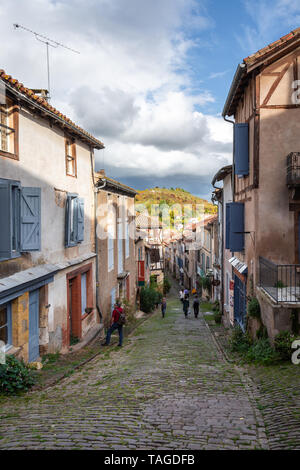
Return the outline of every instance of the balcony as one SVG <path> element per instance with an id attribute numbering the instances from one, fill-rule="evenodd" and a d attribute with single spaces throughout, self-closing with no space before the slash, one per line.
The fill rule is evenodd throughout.
<path id="1" fill-rule="evenodd" d="M 264 258 L 260 257 L 259 260 L 260 286 L 263 289 L 269 294 L 276 303 L 295 304 L 300 302 L 300 265 L 278 265 Z"/>
<path id="2" fill-rule="evenodd" d="M 291 152 L 287 157 L 287 186 L 291 188 L 293 188 L 300 187 L 300 152 Z"/>

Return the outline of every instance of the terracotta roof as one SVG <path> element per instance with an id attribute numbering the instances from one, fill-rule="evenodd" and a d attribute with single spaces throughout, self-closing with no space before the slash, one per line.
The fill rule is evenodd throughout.
<path id="1" fill-rule="evenodd" d="M 284 52 L 287 54 L 300 44 L 300 28 L 297 28 L 284 36 L 247 57 L 238 66 L 231 85 L 222 113 L 223 117 L 228 116 L 232 116 L 235 112 L 238 103 L 243 93 L 244 88 L 248 81 L 248 74 L 254 69 L 260 66 L 264 62 L 269 64 L 277 59 L 278 57 L 277 53 Z"/>
<path id="2" fill-rule="evenodd" d="M 119 189 L 120 189 L 130 193 L 134 195 L 138 192 L 134 189 L 124 184 L 105 175 L 101 173 L 97 173 L 96 171 L 95 176 L 98 180 L 96 184 L 96 186 L 98 182 L 100 185 L 102 181 L 105 180 L 106 180 L 109 186 L 109 184 Z M 105 190 L 106 185 L 103 189 Z"/>
<path id="3" fill-rule="evenodd" d="M 289 43 L 293 41 L 297 38 L 300 38 L 300 28 L 297 28 L 294 30 L 277 40 L 254 53 L 244 59 L 244 63 L 249 64 L 253 64 L 256 60 L 260 59 L 264 56 L 275 52 L 283 46 L 285 46 Z"/>
<path id="4" fill-rule="evenodd" d="M 6 74 L 4 70 L 0 69 L 0 79 L 13 90 L 14 90 L 26 99 L 29 99 L 33 106 L 37 106 L 42 108 L 54 118 L 56 118 L 61 121 L 74 132 L 89 141 L 92 146 L 99 149 L 104 148 L 104 144 L 89 133 L 77 125 L 70 119 L 51 105 L 49 102 L 42 97 L 37 95 L 30 89 L 26 87 L 20 82 L 18 80 L 7 74 Z"/>

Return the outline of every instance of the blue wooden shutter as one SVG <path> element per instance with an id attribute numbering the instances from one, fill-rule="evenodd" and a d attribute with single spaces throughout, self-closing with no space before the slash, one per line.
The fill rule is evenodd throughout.
<path id="1" fill-rule="evenodd" d="M 233 252 L 238 252 L 243 251 L 244 247 L 244 203 L 240 203 L 234 202 L 236 203 L 231 203 L 230 212 L 230 250 Z"/>
<path id="2" fill-rule="evenodd" d="M 78 198 L 78 204 L 77 209 L 78 213 L 77 218 L 77 224 L 78 228 L 77 233 L 77 240 L 80 242 L 84 240 L 84 199 L 82 198 Z"/>
<path id="3" fill-rule="evenodd" d="M 234 155 L 235 175 L 249 175 L 249 131 L 247 123 L 238 123 L 234 125 Z"/>
<path id="4" fill-rule="evenodd" d="M 20 211 L 20 237 L 21 251 L 39 251 L 41 248 L 41 188 L 34 188 L 27 187 L 21 188 Z"/>
<path id="5" fill-rule="evenodd" d="M 1 180 L 0 183 L 0 228 L 1 226 L 0 235 L 0 258 L 11 258 L 11 192 L 10 185 L 8 181 Z"/>
<path id="6" fill-rule="evenodd" d="M 225 215 L 226 219 L 226 224 L 225 241 L 225 247 L 226 249 L 230 249 L 230 211 L 231 203 L 226 203 L 226 211 Z"/>

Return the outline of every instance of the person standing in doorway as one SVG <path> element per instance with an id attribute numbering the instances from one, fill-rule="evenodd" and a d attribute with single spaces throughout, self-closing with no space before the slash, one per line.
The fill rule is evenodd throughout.
<path id="1" fill-rule="evenodd" d="M 186 294 L 183 301 L 183 311 L 186 319 L 188 317 L 189 303 L 189 299 L 187 294 Z"/>
<path id="2" fill-rule="evenodd" d="M 193 306 L 194 314 L 195 318 L 197 318 L 199 313 L 199 298 L 197 294 L 196 294 L 193 302 Z"/>
<path id="3" fill-rule="evenodd" d="M 124 314 L 123 309 L 120 304 L 119 302 L 115 303 L 113 312 L 112 314 L 110 327 L 108 330 L 105 343 L 101 344 L 104 346 L 108 346 L 110 343 L 111 336 L 113 332 L 117 329 L 118 329 L 119 337 L 119 342 L 118 346 L 122 348 L 123 336 L 123 322 Z"/>
<path id="4" fill-rule="evenodd" d="M 166 299 L 167 298 L 163 297 L 161 302 L 161 306 L 162 318 L 166 317 L 165 316 L 167 305 Z"/>

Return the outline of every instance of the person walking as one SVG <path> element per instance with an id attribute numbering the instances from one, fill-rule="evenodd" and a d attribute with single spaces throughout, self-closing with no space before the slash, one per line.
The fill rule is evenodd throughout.
<path id="1" fill-rule="evenodd" d="M 188 289 L 184 289 L 184 296 L 188 296 L 189 298 L 189 290 Z"/>
<path id="2" fill-rule="evenodd" d="M 162 318 L 166 317 L 165 316 L 167 305 L 166 299 L 167 298 L 163 297 L 161 302 L 161 306 Z"/>
<path id="3" fill-rule="evenodd" d="M 187 294 L 186 294 L 183 301 L 183 311 L 186 318 L 188 317 L 189 303 L 189 299 Z"/>
<path id="4" fill-rule="evenodd" d="M 194 314 L 195 318 L 197 318 L 199 313 L 199 298 L 197 294 L 196 294 L 193 302 L 193 306 Z"/>
<path id="5" fill-rule="evenodd" d="M 123 336 L 124 311 L 119 302 L 118 302 L 114 304 L 114 309 L 112 314 L 110 328 L 109 328 L 106 336 L 106 340 L 102 345 L 107 347 L 110 343 L 111 336 L 113 332 L 117 329 L 118 329 L 119 337 L 119 342 L 118 346 L 122 348 Z"/>

